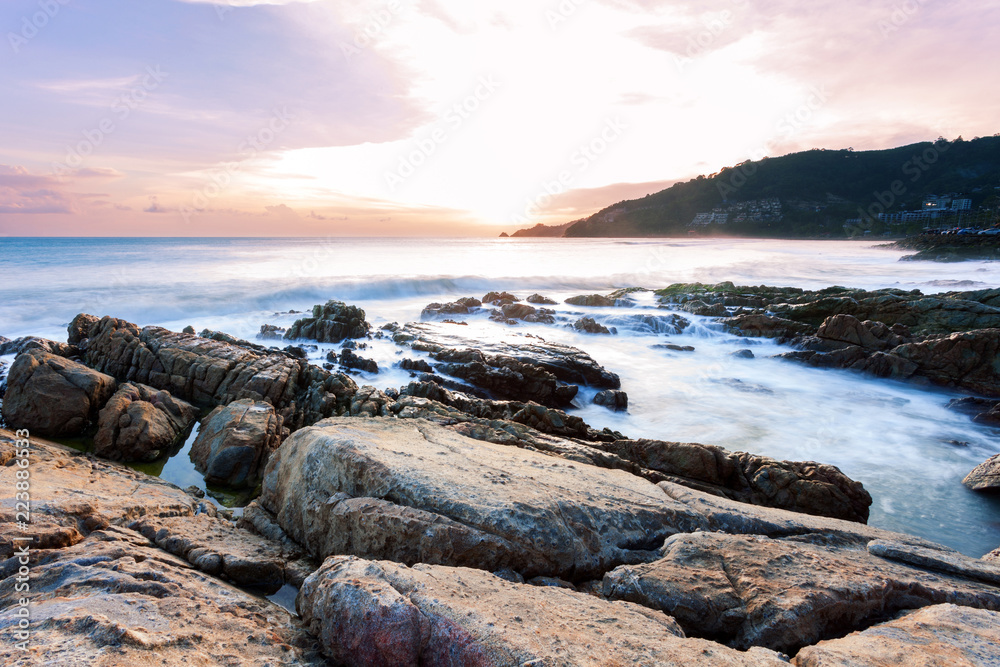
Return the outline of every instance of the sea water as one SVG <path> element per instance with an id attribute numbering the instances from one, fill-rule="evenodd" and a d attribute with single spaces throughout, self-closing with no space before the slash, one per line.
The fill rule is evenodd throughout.
<path id="1" fill-rule="evenodd" d="M 639 294 L 633 308 L 578 308 L 562 303 L 566 297 L 627 287 L 659 288 L 679 281 L 820 288 L 837 285 L 870 289 L 889 287 L 935 292 L 1000 287 L 1000 262 L 966 262 L 954 264 L 897 261 L 905 253 L 878 247 L 872 241 L 488 239 L 0 239 L 0 336 L 37 335 L 65 341 L 67 323 L 79 312 L 120 317 L 143 325 L 220 330 L 252 341 L 263 323 L 287 326 L 313 305 L 335 298 L 363 307 L 373 324 L 416 321 L 426 304 L 505 289 L 523 298 L 535 291 L 556 300 L 561 316 L 589 315 L 619 329 L 616 336 L 587 335 L 559 326 L 532 324 L 504 327 L 480 315 L 469 318 L 468 336 L 483 339 L 533 334 L 579 347 L 621 377 L 630 411 L 616 414 L 588 403 L 594 391 L 582 390 L 575 412 L 595 427 L 609 426 L 629 436 L 704 443 L 786 459 L 828 462 L 864 484 L 874 498 L 870 524 L 934 539 L 976 557 L 1000 545 L 1000 499 L 971 492 L 960 481 L 972 468 L 1000 450 L 999 433 L 945 407 L 959 393 L 866 377 L 849 371 L 816 369 L 770 357 L 789 350 L 768 340 L 740 338 L 724 332 L 710 319 L 681 314 L 694 323 L 678 336 L 620 327 L 624 315 L 664 313 L 649 294 Z M 383 389 L 408 384 L 410 375 L 394 366 L 405 352 L 388 341 L 375 341 L 360 354 L 378 361 L 380 374 L 359 374 L 356 381 Z M 185 461 L 171 460 L 160 474 L 186 487 L 192 471 Z M 317 364 L 337 345 L 321 345 L 310 357 Z M 667 342 L 695 347 L 691 353 L 653 347 Z M 753 350 L 754 359 L 738 358 L 731 353 L 742 348 Z"/>

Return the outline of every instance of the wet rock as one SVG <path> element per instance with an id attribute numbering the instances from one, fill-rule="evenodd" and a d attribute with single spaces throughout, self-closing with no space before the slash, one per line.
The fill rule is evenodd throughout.
<path id="1" fill-rule="evenodd" d="M 468 314 L 482 306 L 482 302 L 472 297 L 465 297 L 453 302 L 445 303 L 431 303 L 422 310 L 421 317 L 422 320 L 439 318 L 443 316 L 459 314 Z"/>
<path id="2" fill-rule="evenodd" d="M 99 318 L 88 314 L 81 313 L 74 317 L 74 318 L 68 326 L 68 335 L 67 342 L 71 345 L 78 345 L 80 342 L 89 338 L 91 328 L 99 322 Z"/>
<path id="3" fill-rule="evenodd" d="M 591 317 L 584 317 L 579 319 L 572 324 L 572 328 L 585 333 L 610 335 L 612 332 L 606 327 L 598 323 Z"/>
<path id="4" fill-rule="evenodd" d="M 252 345 L 247 346 L 170 331 L 157 327 L 140 328 L 134 324 L 106 316 L 92 327 L 84 359 L 88 365 L 123 382 L 138 383 L 169 391 L 171 395 L 203 408 L 212 408 L 245 398 L 270 403 L 284 419 L 286 427 L 293 428 L 333 415 L 346 413 L 357 385 L 347 375 L 330 373 L 283 353 Z"/>
<path id="5" fill-rule="evenodd" d="M 414 359 L 402 359 L 399 364 L 401 369 L 412 371 L 427 373 L 433 373 L 433 369 L 429 363 L 422 359 L 412 360 Z"/>
<path id="6" fill-rule="evenodd" d="M 816 331 L 811 325 L 765 314 L 745 314 L 721 320 L 722 324 L 730 331 L 739 335 L 770 338 L 792 338 L 797 336 L 810 335 Z"/>
<path id="7" fill-rule="evenodd" d="M 792 654 L 799 648 L 870 625 L 904 610 L 944 603 L 1000 610 L 1000 588 L 954 576 L 934 573 L 878 558 L 850 539 L 820 533 L 782 538 L 702 532 L 669 537 L 662 549 L 663 558 L 653 563 L 622 566 L 604 576 L 605 596 L 641 603 L 673 616 L 686 632 L 726 642 L 736 648 L 761 646 Z"/>
<path id="8" fill-rule="evenodd" d="M 664 315 L 631 314 L 615 315 L 603 319 L 604 324 L 611 326 L 615 329 L 622 329 L 639 333 L 661 335 L 659 334 L 676 335 L 681 333 L 690 325 L 690 321 L 678 314 Z"/>
<path id="9" fill-rule="evenodd" d="M 536 293 L 530 296 L 525 300 L 529 303 L 544 305 L 555 305 L 557 302 L 549 298 Z"/>
<path id="10" fill-rule="evenodd" d="M 989 396 L 1000 396 L 1000 328 L 963 332 L 902 345 L 892 350 L 891 354 L 917 366 L 916 373 L 937 385 L 957 387 Z"/>
<path id="11" fill-rule="evenodd" d="M 745 503 L 864 523 L 868 518 L 872 499 L 861 483 L 852 480 L 834 466 L 810 462 L 779 461 L 768 457 L 741 452 L 731 452 L 716 446 L 692 443 L 679 443 L 645 439 L 621 440 L 600 445 L 603 449 L 658 475 L 647 476 L 655 481 L 671 481 Z"/>
<path id="12" fill-rule="evenodd" d="M 650 483 L 626 472 L 595 468 L 520 449 L 473 440 L 423 420 L 372 419 L 360 420 L 331 419 L 293 434 L 273 456 L 266 470 L 260 504 L 275 514 L 283 530 L 317 557 L 345 553 L 412 563 L 417 562 L 477 567 L 491 571 L 510 567 L 525 576 L 556 576 L 570 581 L 590 578 L 616 564 L 648 561 L 659 543 L 668 535 L 702 526 L 702 517 L 673 501 Z"/>
<path id="13" fill-rule="evenodd" d="M 738 358 L 747 359 L 754 359 L 755 356 L 752 350 L 748 349 L 742 349 L 734 351 L 731 356 Z"/>
<path id="14" fill-rule="evenodd" d="M 566 299 L 564 302 L 571 305 L 589 307 L 611 307 L 615 305 L 615 299 L 605 296 L 597 294 L 585 295 L 576 296 Z"/>
<path id="15" fill-rule="evenodd" d="M 341 353 L 339 360 L 340 365 L 347 368 L 355 369 L 370 373 L 379 373 L 377 362 L 373 360 L 361 357 L 357 355 L 350 349 L 344 349 Z"/>
<path id="16" fill-rule="evenodd" d="M 303 584 L 297 604 L 304 622 L 319 639 L 325 652 L 336 664 L 353 665 L 649 665 L 706 665 L 719 666 L 788 664 L 772 652 L 757 649 L 745 654 L 703 640 L 688 639 L 669 617 L 633 604 L 606 601 L 564 588 L 515 584 L 484 571 L 419 564 L 410 568 L 395 563 L 338 556 L 331 558 Z"/>
<path id="17" fill-rule="evenodd" d="M 501 306 L 518 302 L 520 299 L 514 295 L 505 291 L 501 292 L 492 291 L 486 294 L 482 299 L 482 303 L 497 306 Z"/>
<path id="18" fill-rule="evenodd" d="M 943 665 L 974 667 L 995 664 L 1000 655 L 1000 613 L 949 604 L 942 604 L 900 614 L 896 619 L 841 638 L 825 641 L 802 649 L 793 662 L 798 667 L 841 667 L 847 665 L 862 665 L 874 667 L 937 667 Z"/>
<path id="19" fill-rule="evenodd" d="M 16 428 L 28 429 L 32 434 L 58 437 L 79 435 L 96 419 L 98 412 L 115 391 L 116 383 L 113 377 L 93 370 L 80 363 L 37 349 L 18 354 L 7 375 L 7 386 L 2 407 L 3 416 L 7 423 Z"/>
<path id="20" fill-rule="evenodd" d="M 729 311 L 723 303 L 708 304 L 700 300 L 692 300 L 680 305 L 681 309 L 694 315 L 710 317 L 725 317 L 729 315 Z"/>
<path id="21" fill-rule="evenodd" d="M 673 351 L 688 352 L 694 352 L 695 350 L 694 346 L 685 345 L 685 346 L 674 344 L 667 343 L 665 344 L 658 344 L 651 346 L 654 349 L 661 349 Z"/>
<path id="22" fill-rule="evenodd" d="M 264 340 L 281 340 L 286 332 L 285 328 L 270 324 L 265 324 L 260 327 L 261 328 L 256 338 Z"/>
<path id="23" fill-rule="evenodd" d="M 77 345 L 58 342 L 32 336 L 18 338 L 12 341 L 5 338 L 0 342 L 0 355 L 19 355 L 25 352 L 35 350 L 52 354 L 56 356 L 77 359 L 80 351 Z"/>
<path id="24" fill-rule="evenodd" d="M 502 399 L 534 401 L 544 405 L 556 407 L 569 405 L 578 391 L 578 386 L 561 383 L 555 374 L 536 364 L 498 355 L 492 356 L 475 349 L 460 350 L 445 350 L 435 354 L 434 358 L 442 363 L 438 368 L 441 372 L 462 379 L 475 386 L 487 390 L 491 396 Z"/>
<path id="25" fill-rule="evenodd" d="M 372 327 L 366 320 L 364 310 L 336 300 L 330 300 L 326 304 L 313 306 L 312 317 L 299 319 L 289 328 L 284 337 L 288 339 L 304 338 L 329 343 L 337 343 L 349 338 L 365 338 Z"/>
<path id="26" fill-rule="evenodd" d="M 538 308 L 522 303 L 514 303 L 501 306 L 500 311 L 504 318 L 529 322 L 551 324 L 555 322 L 554 311 L 550 309 Z"/>
<path id="27" fill-rule="evenodd" d="M 903 563 L 924 569 L 958 576 L 967 579 L 979 581 L 1000 587 L 1000 566 L 965 556 L 959 553 L 901 543 L 886 539 L 872 540 L 867 545 L 868 552 L 878 557 Z"/>
<path id="28" fill-rule="evenodd" d="M 366 385 L 360 388 L 353 397 L 350 408 L 350 416 L 373 417 L 385 417 L 390 415 L 389 407 L 392 400 L 384 393 L 374 387 Z"/>
<path id="29" fill-rule="evenodd" d="M 995 491 L 1000 490 L 1000 453 L 992 457 L 972 470 L 963 480 L 963 484 L 974 491 Z"/>
<path id="30" fill-rule="evenodd" d="M 626 392 L 619 390 L 602 390 L 594 396 L 593 403 L 607 408 L 613 411 L 627 411 L 628 405 L 628 398 Z"/>
<path id="31" fill-rule="evenodd" d="M 242 488 L 255 485 L 260 478 L 267 460 L 280 443 L 283 436 L 283 421 L 270 404 L 249 399 L 242 399 L 214 409 L 203 421 L 191 449 L 190 457 L 196 468 L 204 474 L 207 483 L 235 488 Z"/>
<path id="32" fill-rule="evenodd" d="M 885 323 L 867 320 L 863 322 L 850 315 L 842 314 L 830 317 L 823 322 L 816 333 L 818 338 L 847 343 L 853 345 L 857 345 L 868 350 L 886 351 L 905 343 L 910 342 L 910 337 L 896 332 Z M 896 331 L 905 332 L 907 328 L 896 325 Z"/>
<path id="33" fill-rule="evenodd" d="M 94 437 L 94 452 L 99 456 L 115 461 L 150 462 L 162 457 L 181 442 L 200 415 L 197 408 L 172 396 L 167 392 L 139 384 L 125 383 L 120 386 L 99 414 L 97 433 Z"/>

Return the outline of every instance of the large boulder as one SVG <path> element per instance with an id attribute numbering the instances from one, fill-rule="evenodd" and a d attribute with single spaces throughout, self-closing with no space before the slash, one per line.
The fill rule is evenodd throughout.
<path id="1" fill-rule="evenodd" d="M 203 419 L 197 436 L 192 446 L 190 457 L 196 468 L 205 475 L 206 482 L 236 488 L 254 486 L 262 475 L 263 468 L 271 454 L 276 450 L 283 436 L 283 421 L 270 404 L 242 398 L 225 406 L 219 406 Z"/>
<path id="2" fill-rule="evenodd" d="M 289 339 L 304 338 L 329 343 L 337 343 L 346 339 L 365 338 L 372 327 L 366 320 L 364 310 L 355 306 L 351 306 L 336 300 L 330 300 L 326 304 L 314 306 L 312 316 L 298 320 L 286 331 L 284 338 Z"/>
<path id="3" fill-rule="evenodd" d="M 793 338 L 797 336 L 810 335 L 815 331 L 813 327 L 807 324 L 779 317 L 763 314 L 743 314 L 721 320 L 722 324 L 730 331 L 739 335 L 755 337 L 778 338 Z"/>
<path id="4" fill-rule="evenodd" d="M 904 610 L 946 602 L 1000 611 L 1000 589 L 974 578 L 920 568 L 876 556 L 855 539 L 832 533 L 815 533 L 782 538 L 702 532 L 669 537 L 662 549 L 662 559 L 652 563 L 620 567 L 604 576 L 604 594 L 611 598 L 628 600 L 661 610 L 675 618 L 687 632 L 729 643 L 736 648 L 762 646 L 789 653 L 820 640 L 864 627 Z"/>
<path id="5" fill-rule="evenodd" d="M 94 453 L 110 460 L 137 462 L 150 462 L 162 457 L 181 442 L 199 415 L 199 410 L 193 406 L 172 396 L 164 390 L 158 390 L 139 384 L 126 383 L 121 385 L 99 414 L 98 429 L 94 437 Z"/>
<path id="6" fill-rule="evenodd" d="M 888 350 L 910 341 L 909 333 L 906 327 L 898 324 L 891 327 L 881 322 L 867 321 L 863 322 L 854 316 L 843 314 L 828 317 L 817 330 L 816 337 L 823 339 L 857 345 L 868 350 Z"/>
<path id="7" fill-rule="evenodd" d="M 846 666 L 893 667 L 983 667 L 1000 664 L 1000 613 L 949 604 L 941 604 L 902 614 L 892 620 L 842 638 L 825 641 L 802 649 L 795 658 L 794 663 L 797 667 L 842 667 Z"/>
<path id="8" fill-rule="evenodd" d="M 918 374 L 939 385 L 955 387 L 990 396 L 1000 396 L 1000 327 L 953 334 L 902 345 L 892 350 L 891 354 L 916 365 Z"/>
<path id="9" fill-rule="evenodd" d="M 481 570 L 424 565 L 409 568 L 395 563 L 338 556 L 330 559 L 304 583 L 296 603 L 303 620 L 320 641 L 322 648 L 334 663 L 351 667 L 440 665 L 698 665 L 726 667 L 788 664 L 779 655 L 761 648 L 742 653 L 708 641 L 687 638 L 670 617 L 630 603 L 610 602 L 565 588 L 535 586 L 509 582 Z"/>
<path id="10" fill-rule="evenodd" d="M 266 470 L 260 503 L 273 514 L 289 536 L 306 546 L 315 557 L 346 553 L 409 563 L 423 562 L 494 570 L 511 568 L 527 576 L 546 575 L 578 580 L 598 575 L 617 564 L 647 561 L 666 536 L 703 526 L 702 517 L 670 499 L 654 485 L 629 473 L 578 464 L 530 451 L 474 440 L 423 419 L 331 419 L 294 433 L 271 458 Z"/>
<path id="11" fill-rule="evenodd" d="M 589 307 L 611 307 L 615 305 L 615 299 L 613 298 L 598 294 L 593 294 L 589 295 L 582 295 L 566 298 L 565 303 L 571 305 Z"/>
<path id="12" fill-rule="evenodd" d="M 38 349 L 34 349 L 18 355 L 11 367 L 7 379 L 7 389 L 3 399 L 2 413 L 7 423 L 16 428 L 28 429 L 32 434 L 59 437 L 79 435 L 93 422 L 98 412 L 115 391 L 116 383 L 113 377 L 91 369 L 82 364 Z"/>
<path id="13" fill-rule="evenodd" d="M 1000 453 L 991 457 L 975 468 L 964 478 L 963 483 L 969 488 L 975 491 L 996 491 L 1000 490 Z"/>

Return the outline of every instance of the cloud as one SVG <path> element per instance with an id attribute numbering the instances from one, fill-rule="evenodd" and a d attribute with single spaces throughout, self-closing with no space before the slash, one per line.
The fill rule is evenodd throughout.
<path id="1" fill-rule="evenodd" d="M 143 213 L 164 213 L 170 210 L 161 206 L 156 196 L 149 196 L 149 206 L 143 208 Z"/>

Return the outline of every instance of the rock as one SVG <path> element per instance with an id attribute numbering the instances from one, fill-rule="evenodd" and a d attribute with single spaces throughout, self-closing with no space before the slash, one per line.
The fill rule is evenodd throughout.
<path id="1" fill-rule="evenodd" d="M 264 340 L 281 340 L 286 332 L 286 329 L 273 324 L 262 324 L 256 338 Z"/>
<path id="2" fill-rule="evenodd" d="M 364 371 L 370 373 L 379 373 L 378 364 L 373 360 L 361 357 L 357 355 L 350 349 L 344 349 L 341 353 L 339 362 L 341 366 Z"/>
<path id="3" fill-rule="evenodd" d="M 1000 565 L 996 565 L 956 553 L 951 553 L 935 549 L 900 543 L 884 539 L 870 541 L 867 545 L 868 552 L 875 556 L 908 564 L 924 569 L 955 575 L 968 579 L 984 582 L 1000 587 Z"/>
<path id="4" fill-rule="evenodd" d="M 610 307 L 615 306 L 615 299 L 605 296 L 597 294 L 583 295 L 567 298 L 564 302 L 571 305 L 590 307 Z"/>
<path id="5" fill-rule="evenodd" d="M 999 548 L 983 556 L 982 559 L 989 562 L 1000 562 L 1000 548 Z"/>
<path id="6" fill-rule="evenodd" d="M 80 351 L 77 345 L 57 342 L 32 336 L 18 338 L 12 341 L 5 338 L 0 342 L 0 355 L 19 355 L 25 352 L 36 350 L 49 353 L 59 357 L 73 358 L 78 357 Z"/>
<path id="7" fill-rule="evenodd" d="M 599 365 L 587 354 L 575 347 L 549 342 L 537 337 L 513 336 L 499 340 L 481 340 L 469 338 L 455 333 L 453 329 L 430 324 L 408 324 L 394 334 L 393 338 L 398 344 L 410 346 L 414 349 L 431 353 L 436 359 L 453 351 L 473 348 L 487 356 L 488 363 L 504 365 L 507 358 L 537 366 L 553 374 L 559 381 L 574 384 L 585 384 L 599 388 L 618 389 L 621 385 L 619 377 Z"/>
<path id="8" fill-rule="evenodd" d="M 598 323 L 591 317 L 584 317 L 579 319 L 572 324 L 572 327 L 578 331 L 593 334 L 601 334 L 610 335 L 612 332 L 606 327 Z"/>
<path id="9" fill-rule="evenodd" d="M 542 308 L 535 308 L 529 305 L 521 303 L 512 303 L 501 306 L 500 311 L 504 318 L 539 323 L 551 324 L 555 322 L 554 314 L 554 310 Z"/>
<path id="10" fill-rule="evenodd" d="M 514 303 L 520 301 L 518 297 L 505 291 L 499 292 L 491 291 L 482 298 L 482 303 L 497 306 Z"/>
<path id="11" fill-rule="evenodd" d="M 244 398 L 271 403 L 290 429 L 333 415 L 346 413 L 357 386 L 347 375 L 330 373 L 283 353 L 256 346 L 246 346 L 169 331 L 158 327 L 141 328 L 122 320 L 106 317 L 92 327 L 86 347 L 85 360 L 88 365 L 123 382 L 141 383 L 157 389 L 165 389 L 172 395 L 207 410 Z"/>
<path id="12" fill-rule="evenodd" d="M 661 349 L 673 351 L 688 352 L 695 352 L 695 347 L 687 345 L 685 346 L 667 343 L 668 344 L 657 344 L 652 346 L 653 349 Z"/>
<path id="13" fill-rule="evenodd" d="M 995 610 L 1000 609 L 1000 589 L 958 577 L 933 573 L 878 558 L 850 539 L 822 533 L 781 538 L 702 532 L 669 537 L 662 550 L 664 558 L 653 563 L 622 566 L 604 576 L 605 596 L 637 602 L 672 615 L 688 633 L 727 642 L 731 647 L 744 649 L 757 645 L 792 654 L 801 647 L 866 626 L 904 610 L 948 602 Z"/>
<path id="14" fill-rule="evenodd" d="M 27 639 L 28 652 L 21 651 L 12 640 L 0 646 L 0 660 L 5 664 L 109 665 L 182 664 L 214 665 L 267 664 L 324 665 L 323 659 L 311 650 L 311 639 L 292 616 L 275 604 L 195 571 L 185 562 L 160 550 L 139 534 L 123 528 L 111 527 L 95 531 L 80 544 L 52 551 L 36 552 L 31 567 L 30 635 Z M 6 575 L 0 584 L 0 632 L 12 639 L 19 624 L 17 600 L 25 594 L 15 590 L 16 577 Z"/>
<path id="15" fill-rule="evenodd" d="M 557 302 L 549 298 L 536 293 L 530 296 L 525 300 L 529 303 L 544 305 L 555 305 Z"/>
<path id="16" fill-rule="evenodd" d="M 510 400 L 535 401 L 548 407 L 569 406 L 579 390 L 578 386 L 561 383 L 556 375 L 542 366 L 500 355 L 493 356 L 474 349 L 459 350 L 445 350 L 433 355 L 435 359 L 443 363 L 437 367 L 439 371 L 464 380 L 472 385 L 486 390 L 491 397 Z"/>
<path id="17" fill-rule="evenodd" d="M 938 385 L 955 387 L 990 396 L 1000 396 L 1000 329 L 984 329 L 962 333 L 958 333 L 902 345 L 892 350 L 891 354 L 917 366 L 916 373 Z"/>
<path id="18" fill-rule="evenodd" d="M 744 336 L 774 338 L 791 338 L 804 335 L 809 335 L 814 332 L 814 328 L 807 324 L 769 315 L 759 314 L 744 314 L 721 320 L 722 324 L 730 331 Z"/>
<path id="19" fill-rule="evenodd" d="M 754 359 L 755 356 L 752 350 L 748 349 L 742 349 L 734 351 L 731 356 L 738 358 L 747 359 Z"/>
<path id="20" fill-rule="evenodd" d="M 115 391 L 116 383 L 113 377 L 90 369 L 80 363 L 37 349 L 19 354 L 10 368 L 2 408 L 2 414 L 7 423 L 16 428 L 27 429 L 34 435 L 62 437 L 79 435 L 96 419 L 98 412 Z"/>
<path id="21" fill-rule="evenodd" d="M 67 342 L 71 345 L 78 345 L 80 342 L 89 338 L 91 328 L 99 322 L 99 318 L 85 313 L 79 313 L 71 322 L 68 326 L 68 335 Z"/>
<path id="22" fill-rule="evenodd" d="M 283 437 L 283 421 L 270 404 L 249 399 L 242 399 L 214 409 L 203 421 L 191 449 L 190 457 L 196 468 L 204 474 L 207 483 L 237 488 L 242 488 L 255 485 L 262 475 L 264 465 Z"/>
<path id="23" fill-rule="evenodd" d="M 99 414 L 98 429 L 94 439 L 94 453 L 104 458 L 119 461 L 150 462 L 160 458 L 181 442 L 199 416 L 198 408 L 173 397 L 166 391 L 158 390 L 139 384 L 126 383 L 121 385 Z"/>
<path id="24" fill-rule="evenodd" d="M 725 317 L 729 315 L 729 311 L 723 303 L 707 304 L 703 301 L 699 300 L 693 300 L 680 305 L 680 309 L 695 315 L 709 317 Z"/>
<path id="25" fill-rule="evenodd" d="M 882 322 L 868 321 L 863 322 L 850 315 L 842 314 L 825 319 L 815 335 L 819 338 L 847 343 L 860 346 L 868 350 L 886 351 L 910 341 L 909 338 L 893 332 L 891 328 Z"/>
<path id="26" fill-rule="evenodd" d="M 963 484 L 974 491 L 993 491 L 1000 490 L 1000 453 L 991 457 L 986 461 L 975 468 L 964 478 Z"/>
<path id="27" fill-rule="evenodd" d="M 465 297 L 453 302 L 445 303 L 431 303 L 422 310 L 421 317 L 422 320 L 431 319 L 436 319 L 442 316 L 458 314 L 467 314 L 482 306 L 482 302 L 472 297 Z"/>
<path id="28" fill-rule="evenodd" d="M 594 396 L 593 403 L 607 408 L 613 411 L 627 411 L 628 405 L 628 398 L 626 392 L 619 390 L 602 390 Z"/>
<path id="29" fill-rule="evenodd" d="M 260 504 L 275 514 L 283 530 L 317 557 L 341 553 L 398 561 L 475 567 L 492 571 L 510 567 L 525 576 L 555 576 L 572 581 L 592 578 L 618 563 L 644 562 L 667 535 L 694 529 L 703 524 L 702 516 L 669 499 L 661 490 L 632 474 L 572 463 L 529 451 L 473 440 L 423 420 L 370 419 L 366 420 L 332 419 L 294 433 L 273 456 L 266 469 Z"/>
<path id="30" fill-rule="evenodd" d="M 769 457 L 740 452 L 729 452 L 721 447 L 692 443 L 680 443 L 641 439 L 637 440 L 619 440 L 601 445 L 602 449 L 659 475 L 646 476 L 654 481 L 670 481 L 745 503 L 864 523 L 868 518 L 872 499 L 861 483 L 851 480 L 836 467 L 812 462 L 778 461 Z"/>
<path id="31" fill-rule="evenodd" d="M 904 612 L 895 619 L 839 639 L 828 640 L 802 649 L 793 662 L 798 667 L 840 667 L 850 665 L 881 667 L 936 667 L 947 665 L 958 667 L 984 667 L 997 664 L 1000 659 L 1000 614 L 994 611 L 979 610 L 952 604 L 940 604 L 909 612 Z"/>
<path id="32" fill-rule="evenodd" d="M 326 304 L 313 306 L 312 317 L 298 319 L 285 334 L 285 339 L 295 339 L 304 338 L 329 343 L 337 343 L 348 338 L 365 338 L 372 327 L 366 320 L 364 310 L 336 300 L 330 300 Z"/>
<path id="33" fill-rule="evenodd" d="M 563 588 L 512 583 L 484 571 L 421 564 L 411 568 L 387 561 L 375 562 L 340 556 L 328 559 L 303 585 L 297 603 L 303 621 L 319 639 L 326 655 L 336 664 L 401 666 L 406 665 L 700 665 L 724 666 L 788 664 L 773 652 L 757 649 L 744 654 L 704 640 L 688 639 L 668 616 L 628 603 L 607 601 Z"/>
<path id="34" fill-rule="evenodd" d="M 366 385 L 360 388 L 353 397 L 350 408 L 350 415 L 355 417 L 359 416 L 364 417 L 385 417 L 390 415 L 389 408 L 389 404 L 392 402 L 387 395 L 374 387 Z"/>
<path id="35" fill-rule="evenodd" d="M 399 364 L 401 369 L 412 371 L 427 373 L 433 373 L 433 369 L 429 363 L 422 359 L 413 360 L 411 359 L 402 359 Z"/>
<path id="36" fill-rule="evenodd" d="M 195 334 L 196 332 L 193 326 L 189 325 L 185 327 L 184 327 L 182 331 L 182 333 L 191 334 Z"/>

